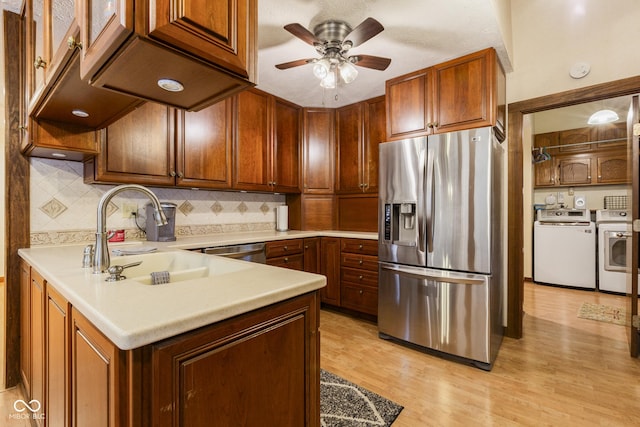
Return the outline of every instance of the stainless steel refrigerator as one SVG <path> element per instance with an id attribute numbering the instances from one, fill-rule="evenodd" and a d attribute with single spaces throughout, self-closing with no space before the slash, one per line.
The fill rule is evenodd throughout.
<path id="1" fill-rule="evenodd" d="M 491 369 L 502 340 L 503 330 L 502 307 L 502 165 L 503 149 L 491 127 L 476 129 L 383 143 L 379 147 L 379 298 L 378 321 L 380 337 L 393 338 L 460 358 L 486 370 Z"/>

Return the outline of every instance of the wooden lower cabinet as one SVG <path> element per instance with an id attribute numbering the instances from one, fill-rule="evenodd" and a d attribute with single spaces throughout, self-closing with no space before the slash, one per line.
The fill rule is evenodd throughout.
<path id="1" fill-rule="evenodd" d="M 36 425 L 109 427 L 124 426 L 225 426 L 248 425 L 299 426 L 320 427 L 319 294 L 314 291 L 159 342 L 131 350 L 121 350 L 106 337 L 35 270 L 23 263 L 23 279 L 29 276 L 29 345 L 21 347 L 23 352 L 27 349 L 30 369 L 22 368 L 27 380 L 28 399 L 40 401 L 41 409 L 34 417 Z"/>
<path id="2" fill-rule="evenodd" d="M 235 426 L 239 425 L 288 426 L 319 426 L 319 355 L 318 316 L 319 302 L 314 292 L 170 340 L 153 347 L 153 426 Z"/>
<path id="3" fill-rule="evenodd" d="M 303 249 L 304 243 L 304 239 L 289 239 L 287 240 L 272 241 L 266 243 L 266 263 L 270 265 L 304 271 L 304 254 Z"/>
<path id="4" fill-rule="evenodd" d="M 120 413 L 120 405 L 127 405 L 127 394 L 120 393 L 121 381 L 121 364 L 123 360 L 123 353 L 101 333 L 83 316 L 76 310 L 72 308 L 72 326 L 71 335 L 72 349 L 71 353 L 72 403 L 72 422 L 74 426 L 90 425 L 96 427 L 112 427 L 124 424 L 124 413 Z"/>
<path id="5" fill-rule="evenodd" d="M 322 302 L 328 304 L 336 306 L 340 306 L 340 238 L 321 237 L 321 274 L 326 275 L 327 282 L 325 287 L 321 289 L 320 293 Z"/>
<path id="6" fill-rule="evenodd" d="M 21 260 L 20 296 L 20 373 L 26 399 L 30 399 L 31 393 L 30 385 L 31 381 L 31 342 L 30 338 L 31 328 L 31 294 L 30 290 L 31 284 L 31 268 L 29 264 Z"/>
<path id="7" fill-rule="evenodd" d="M 378 246 L 376 240 L 352 239 L 342 239 L 341 248 L 341 307 L 376 316 L 378 311 Z"/>
<path id="8" fill-rule="evenodd" d="M 304 267 L 304 271 L 307 272 L 319 274 L 321 273 L 321 238 L 317 237 L 312 238 L 305 238 L 303 244 L 304 242 L 304 257 L 303 261 Z"/>
<path id="9" fill-rule="evenodd" d="M 70 425 L 69 410 L 70 395 L 69 354 L 69 331 L 70 307 L 69 302 L 50 286 L 46 286 L 46 305 L 45 310 L 46 316 L 45 329 L 46 379 L 46 422 L 48 426 L 65 426 Z"/>

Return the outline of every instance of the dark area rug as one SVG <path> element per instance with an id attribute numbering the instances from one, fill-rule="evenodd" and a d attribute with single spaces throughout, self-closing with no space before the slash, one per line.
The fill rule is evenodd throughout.
<path id="1" fill-rule="evenodd" d="M 403 407 L 381 396 L 322 369 L 320 379 L 321 423 L 321 427 L 358 427 L 381 426 L 390 426 L 401 412 Z"/>

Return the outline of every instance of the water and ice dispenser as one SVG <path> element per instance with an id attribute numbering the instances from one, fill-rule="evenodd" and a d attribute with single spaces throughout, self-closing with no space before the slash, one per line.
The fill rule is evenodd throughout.
<path id="1" fill-rule="evenodd" d="M 403 202 L 401 203 L 389 203 L 385 204 L 384 219 L 384 240 L 394 244 L 408 246 L 416 246 L 418 235 L 416 216 L 416 202 Z"/>

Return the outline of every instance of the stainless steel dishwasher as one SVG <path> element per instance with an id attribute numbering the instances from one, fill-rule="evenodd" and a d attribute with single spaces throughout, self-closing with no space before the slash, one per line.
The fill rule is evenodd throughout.
<path id="1" fill-rule="evenodd" d="M 265 264 L 266 262 L 266 247 L 265 243 L 254 243 L 250 244 L 232 245 L 206 248 L 200 249 L 202 253 L 210 255 L 216 255 L 253 262 Z"/>

